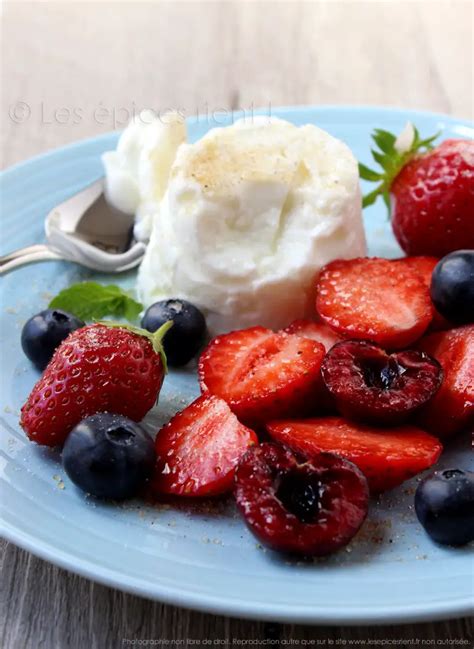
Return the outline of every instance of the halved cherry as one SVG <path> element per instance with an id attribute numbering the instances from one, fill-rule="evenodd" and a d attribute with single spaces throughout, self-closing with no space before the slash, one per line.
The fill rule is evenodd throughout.
<path id="1" fill-rule="evenodd" d="M 310 460 L 299 459 L 291 451 L 272 443 L 265 443 L 249 449 L 241 460 L 236 472 L 235 495 L 238 507 L 249 528 L 261 542 L 274 550 L 307 556 L 322 556 L 336 551 L 347 544 L 360 528 L 367 514 L 369 493 L 366 479 L 357 467 L 348 461 L 328 453 L 314 454 Z"/>
<path id="2" fill-rule="evenodd" d="M 442 382 L 443 372 L 439 362 L 422 352 L 411 350 L 392 354 L 388 354 L 376 345 L 360 341 L 345 341 L 335 345 L 328 353 L 323 361 L 322 370 L 323 379 L 339 410 L 346 417 L 362 421 L 388 425 L 396 425 L 408 419 L 411 414 L 429 401 L 438 390 Z"/>

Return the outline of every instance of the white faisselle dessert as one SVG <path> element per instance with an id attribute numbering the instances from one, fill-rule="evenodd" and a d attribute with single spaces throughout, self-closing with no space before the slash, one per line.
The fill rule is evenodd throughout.
<path id="1" fill-rule="evenodd" d="M 146 110 L 135 117 L 126 128 L 120 138 L 116 150 L 104 153 L 102 157 L 106 173 L 106 189 L 108 201 L 125 213 L 135 214 L 136 218 L 134 230 L 135 237 L 141 241 L 149 240 L 152 229 L 153 219 L 159 208 L 159 204 L 167 189 L 170 171 L 179 146 L 186 141 L 186 133 L 185 122 L 178 112 L 168 112 L 159 120 L 152 111 Z"/>
<path id="2" fill-rule="evenodd" d="M 151 237 L 138 275 L 137 288 L 139 297 L 146 306 L 165 298 L 178 297 L 191 301 L 206 313 L 209 330 L 213 334 L 258 324 L 276 329 L 286 326 L 291 320 L 312 315 L 314 308 L 314 278 L 318 271 L 331 260 L 361 256 L 366 253 L 357 162 L 345 144 L 313 125 L 297 127 L 283 120 L 256 117 L 222 128 L 212 129 L 195 144 L 184 143 L 184 125 L 177 120 L 139 128 L 133 123 L 122 135 L 116 152 L 105 154 L 110 198 L 123 207 L 126 202 L 127 185 L 137 188 L 131 202 L 138 215 L 137 234 L 143 238 L 151 225 Z M 150 129 L 155 145 L 146 140 L 146 129 Z"/>

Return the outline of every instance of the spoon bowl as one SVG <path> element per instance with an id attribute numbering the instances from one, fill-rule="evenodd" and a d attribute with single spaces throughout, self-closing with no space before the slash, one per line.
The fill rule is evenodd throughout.
<path id="1" fill-rule="evenodd" d="M 104 190 L 104 178 L 100 179 L 52 209 L 45 219 L 45 229 L 47 244 L 39 244 L 20 249 L 0 258 L 0 276 L 23 265 L 39 261 L 54 260 L 65 260 L 74 262 L 96 271 L 118 273 L 131 269 L 139 264 L 145 252 L 145 244 L 134 239 L 133 232 L 134 216 L 120 211 L 108 204 Z"/>

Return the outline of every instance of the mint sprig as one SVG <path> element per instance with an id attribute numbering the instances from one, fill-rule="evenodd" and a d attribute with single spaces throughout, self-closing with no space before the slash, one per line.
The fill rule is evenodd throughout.
<path id="1" fill-rule="evenodd" d="M 359 162 L 359 172 L 360 178 L 371 182 L 378 182 L 377 187 L 363 197 L 363 208 L 372 205 L 381 195 L 390 213 L 390 189 L 393 182 L 402 169 L 415 155 L 429 151 L 433 149 L 433 143 L 440 133 L 422 140 L 417 129 L 413 125 L 413 136 L 407 147 L 400 146 L 396 136 L 388 131 L 381 129 L 375 129 L 371 135 L 376 147 L 371 149 L 372 156 L 380 166 L 382 170 L 374 170 Z"/>
<path id="2" fill-rule="evenodd" d="M 166 322 L 158 329 L 154 332 L 150 332 L 147 330 L 136 326 L 110 321 L 98 321 L 98 324 L 104 325 L 111 328 L 120 328 L 131 332 L 135 334 L 146 338 L 151 342 L 154 352 L 161 356 L 162 363 L 165 374 L 168 372 L 168 367 L 166 354 L 163 345 L 163 339 L 166 334 L 173 325 L 175 323 L 171 320 Z"/>
<path id="3" fill-rule="evenodd" d="M 143 309 L 143 305 L 136 301 L 131 296 L 118 286 L 114 285 L 102 285 L 95 282 L 82 282 L 71 286 L 63 290 L 50 302 L 49 307 L 64 310 L 86 321 L 96 320 L 108 316 L 125 319 L 132 322 L 136 320 Z"/>

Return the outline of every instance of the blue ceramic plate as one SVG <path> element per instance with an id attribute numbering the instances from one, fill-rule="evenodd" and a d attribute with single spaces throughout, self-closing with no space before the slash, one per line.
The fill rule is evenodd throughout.
<path id="1" fill-rule="evenodd" d="M 29 443 L 18 425 L 19 409 L 38 377 L 20 350 L 20 330 L 27 317 L 45 307 L 52 296 L 65 286 L 92 275 L 73 264 L 48 262 L 17 270 L 2 279 L 1 336 L 1 399 L 0 410 L 3 448 L 1 458 L 1 502 L 5 537 L 47 560 L 92 579 L 131 592 L 177 605 L 228 615 L 294 622 L 352 624 L 403 622 L 467 615 L 473 605 L 473 571 L 472 548 L 452 549 L 435 546 L 417 523 L 413 508 L 414 480 L 372 504 L 368 522 L 350 546 L 331 558 L 311 564 L 292 563 L 260 548 L 237 515 L 232 502 L 179 507 L 151 506 L 135 500 L 118 506 L 99 502 L 85 496 L 70 483 L 60 466 L 59 453 Z M 7 170 L 1 177 L 2 207 L 2 252 L 43 240 L 43 218 L 51 208 L 101 175 L 100 153 L 115 146 L 118 134 L 110 134 L 62 148 Z M 441 130 L 444 137 L 473 137 L 473 125 L 441 115 L 375 108 L 319 107 L 274 110 L 274 114 L 298 124 L 314 123 L 347 142 L 359 160 L 369 163 L 369 135 L 374 126 L 400 131 L 407 120 L 412 120 L 424 135 Z M 199 393 L 193 371 L 172 372 L 166 380 L 159 407 L 145 420 L 154 430 Z M 376 205 L 365 213 L 370 253 L 390 257 L 400 256 L 382 205 Z M 469 460 L 469 440 L 461 440 L 442 459 L 442 466 L 466 466 Z M 194 140 L 208 130 L 206 124 L 189 121 L 189 132 Z M 119 280 L 128 287 L 133 286 L 134 272 Z M 95 275 L 99 282 L 111 277 Z"/>

